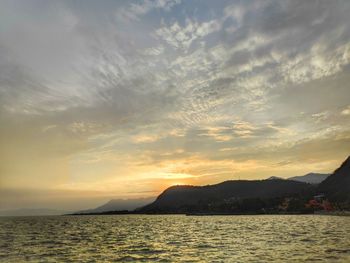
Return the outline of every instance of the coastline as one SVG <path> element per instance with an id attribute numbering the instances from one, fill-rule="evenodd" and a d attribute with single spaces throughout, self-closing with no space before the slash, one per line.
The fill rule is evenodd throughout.
<path id="1" fill-rule="evenodd" d="M 210 213 L 206 212 L 200 213 L 202 212 L 195 213 L 197 212 L 191 213 L 145 213 L 129 211 L 108 211 L 110 212 L 94 213 L 87 213 L 65 214 L 61 215 L 64 216 L 78 216 L 101 215 L 155 215 L 174 215 L 197 216 L 242 216 L 247 215 L 245 216 L 264 215 L 314 215 L 337 216 L 350 216 L 350 211 L 334 211 L 330 212 L 318 211 L 307 213 L 300 212 L 300 213 L 296 212 L 292 212 L 288 213 L 287 212 L 279 213 L 227 213 Z"/>

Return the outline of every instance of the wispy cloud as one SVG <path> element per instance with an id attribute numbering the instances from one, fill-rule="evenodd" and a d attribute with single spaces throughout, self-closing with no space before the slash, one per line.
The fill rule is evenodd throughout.
<path id="1" fill-rule="evenodd" d="M 121 184 L 117 191 L 126 196 L 130 195 L 128 187 L 138 180 L 143 183 L 132 192 L 157 191 L 176 181 L 201 184 L 228 179 L 234 175 L 246 178 L 260 178 L 273 175 L 293 175 L 305 172 L 332 170 L 349 151 L 349 106 L 350 22 L 348 1 L 303 1 L 299 0 L 267 1 L 181 1 L 177 0 L 113 1 L 52 1 L 48 3 L 16 0 L 0 2 L 0 127 L 1 187 L 16 189 L 28 188 L 54 189 L 58 184 L 63 194 L 65 187 L 71 191 L 81 188 L 90 191 L 94 188 L 109 195 L 114 185 Z"/>
<path id="2" fill-rule="evenodd" d="M 159 9 L 167 11 L 170 11 L 172 7 L 181 3 L 181 0 L 144 0 L 137 3 L 132 2 L 121 8 L 116 12 L 117 19 L 120 18 L 130 20 L 140 20 L 142 15 L 144 15 L 153 10 Z"/>

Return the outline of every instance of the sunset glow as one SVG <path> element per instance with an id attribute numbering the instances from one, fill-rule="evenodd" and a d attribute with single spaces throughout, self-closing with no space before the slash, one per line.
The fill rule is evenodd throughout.
<path id="1" fill-rule="evenodd" d="M 183 184 L 204 185 L 239 179 L 260 179 L 276 176 L 285 178 L 313 172 L 330 173 L 350 154 L 350 0 L 339 5 L 334 1 L 283 1 L 199 1 L 164 0 L 152 1 L 34 1 L 4 1 L 0 4 L 0 209 L 50 207 L 69 210 L 90 208 L 114 198 L 155 197 L 169 186 Z"/>

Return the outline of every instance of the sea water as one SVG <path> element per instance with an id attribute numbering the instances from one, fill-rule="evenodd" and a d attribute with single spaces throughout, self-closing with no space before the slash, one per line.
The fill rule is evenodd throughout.
<path id="1" fill-rule="evenodd" d="M 247 216 L 195 216 L 173 215 L 109 215 L 107 216 L 58 216 L 36 217 L 12 217 L 0 218 L 0 262 L 9 262 L 125 262 L 129 261 L 192 262 L 198 261 L 207 262 L 338 262 L 350 262 L 350 217 L 327 216 L 321 215 L 269 215 Z"/>

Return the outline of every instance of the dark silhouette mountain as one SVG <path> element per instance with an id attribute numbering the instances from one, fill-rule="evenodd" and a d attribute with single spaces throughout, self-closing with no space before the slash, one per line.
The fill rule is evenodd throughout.
<path id="1" fill-rule="evenodd" d="M 144 206 L 152 202 L 157 198 L 155 197 L 150 197 L 148 198 L 128 199 L 113 199 L 109 201 L 105 204 L 93 209 L 84 210 L 76 212 L 77 213 L 81 214 L 100 213 L 114 211 L 122 211 L 126 210 L 131 211 L 137 208 L 143 207 Z"/>
<path id="2" fill-rule="evenodd" d="M 318 190 L 321 192 L 325 193 L 327 197 L 331 200 L 339 202 L 350 202 L 350 155 L 342 164 L 338 169 L 337 169 L 319 185 Z"/>
<path id="3" fill-rule="evenodd" d="M 275 179 L 250 181 L 246 180 L 228 181 L 213 185 L 201 186 L 191 186 L 187 185 L 179 186 L 173 186 L 167 189 L 152 203 L 138 210 L 139 212 L 152 213 L 171 213 L 204 212 L 212 211 L 221 212 L 239 212 L 243 210 L 255 211 L 267 207 L 271 207 L 278 204 L 285 197 L 300 195 L 304 196 L 312 194 L 315 187 L 309 184 L 294 181 Z"/>
<path id="4" fill-rule="evenodd" d="M 297 176 L 288 178 L 288 180 L 290 180 L 307 183 L 314 184 L 319 184 L 326 179 L 329 175 L 329 174 L 312 173 L 308 173 L 308 174 L 301 176 Z"/>

